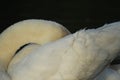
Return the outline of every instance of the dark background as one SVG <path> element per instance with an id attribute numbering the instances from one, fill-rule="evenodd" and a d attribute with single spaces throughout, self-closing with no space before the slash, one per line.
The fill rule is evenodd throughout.
<path id="1" fill-rule="evenodd" d="M 95 28 L 101 26 L 106 23 L 112 23 L 110 22 L 120 21 L 120 5 L 119 1 L 111 0 L 1 0 L 0 3 L 0 31 L 2 31 L 9 26 L 12 25 L 12 24 L 25 19 L 43 19 L 52 20 L 57 22 L 67 27 L 71 32 L 75 32 L 75 31 L 80 29 L 83 28 Z"/>

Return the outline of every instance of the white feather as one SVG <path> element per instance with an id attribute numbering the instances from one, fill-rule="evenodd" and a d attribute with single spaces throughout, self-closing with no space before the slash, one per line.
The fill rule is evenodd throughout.
<path id="1" fill-rule="evenodd" d="M 106 25 L 101 28 L 89 30 L 81 30 L 77 32 L 59 40 L 45 45 L 39 47 L 35 50 L 29 54 L 17 64 L 13 65 L 8 71 L 8 72 L 12 78 L 12 80 L 93 80 L 96 75 L 101 72 L 104 68 L 105 67 L 117 56 L 119 51 L 120 51 L 120 22 L 115 23 Z"/>

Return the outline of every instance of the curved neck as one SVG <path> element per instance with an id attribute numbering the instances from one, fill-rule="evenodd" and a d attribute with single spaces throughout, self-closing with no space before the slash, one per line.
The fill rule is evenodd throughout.
<path id="1" fill-rule="evenodd" d="M 36 21 L 38 20 L 29 20 L 27 21 L 20 22 L 16 24 L 15 24 L 4 31 L 0 36 L 0 64 L 2 64 L 6 70 L 8 66 L 8 65 L 15 53 L 17 49 L 18 49 L 22 46 L 28 43 L 33 43 L 42 44 L 40 45 L 51 42 L 60 38 L 70 33 L 62 26 L 58 24 L 56 26 L 56 23 L 44 21 L 41 22 L 40 20 Z"/>

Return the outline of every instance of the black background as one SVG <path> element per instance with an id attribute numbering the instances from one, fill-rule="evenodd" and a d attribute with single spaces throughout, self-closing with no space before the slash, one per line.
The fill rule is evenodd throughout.
<path id="1" fill-rule="evenodd" d="M 119 1 L 111 0 L 1 0 L 0 3 L 0 31 L 2 31 L 6 28 L 14 23 L 15 23 L 22 20 L 29 19 L 43 19 L 52 20 L 57 22 L 67 27 L 71 32 L 75 32 L 75 31 L 80 29 L 83 28 L 95 28 L 101 26 L 106 23 L 112 23 L 110 22 L 120 21 L 120 5 Z"/>

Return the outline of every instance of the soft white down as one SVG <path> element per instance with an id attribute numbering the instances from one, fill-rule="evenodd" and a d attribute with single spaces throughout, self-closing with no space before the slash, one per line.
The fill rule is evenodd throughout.
<path id="1" fill-rule="evenodd" d="M 120 28 L 120 24 L 118 23 L 112 23 L 114 24 L 109 24 L 97 29 L 86 30 L 82 30 L 78 31 L 75 33 L 67 36 L 61 39 L 56 41 L 39 47 L 29 54 L 23 59 L 18 63 L 14 65 L 12 65 L 8 71 L 8 72 L 13 78 L 13 80 L 86 80 L 93 79 L 100 71 L 104 69 L 104 67 L 108 65 L 117 55 L 120 50 Z M 27 66 L 26 64 L 27 62 Z"/>
<path id="2" fill-rule="evenodd" d="M 18 57 L 17 54 L 9 63 L 8 68 L 6 73 L 4 70 L 2 72 L 3 67 L 0 67 L 0 77 L 3 76 L 9 76 L 7 77 L 3 77 L 3 79 L 0 79 L 1 80 L 93 80 L 99 76 L 103 76 L 102 75 L 106 70 L 107 72 L 112 71 L 112 70 L 108 68 L 107 67 L 113 59 L 115 59 L 118 54 L 120 51 L 120 22 L 115 22 L 117 23 L 107 24 L 102 27 L 96 29 L 80 30 L 73 34 L 67 35 L 67 36 L 60 39 L 59 37 L 58 40 L 49 42 L 50 43 L 46 43 L 43 45 L 39 45 L 35 44 L 25 47 L 22 51 L 18 53 Z M 96 80 L 102 80 L 101 77 L 100 78 Z M 102 79 L 105 80 L 112 80 L 110 79 Z M 26 56 L 22 56 L 23 53 Z M 110 73 L 106 73 L 104 74 L 108 74 Z M 28 52 L 27 53 L 26 51 L 28 50 Z M 23 52 L 25 51 L 26 52 L 26 53 Z M 15 61 L 18 60 L 17 62 Z"/>

